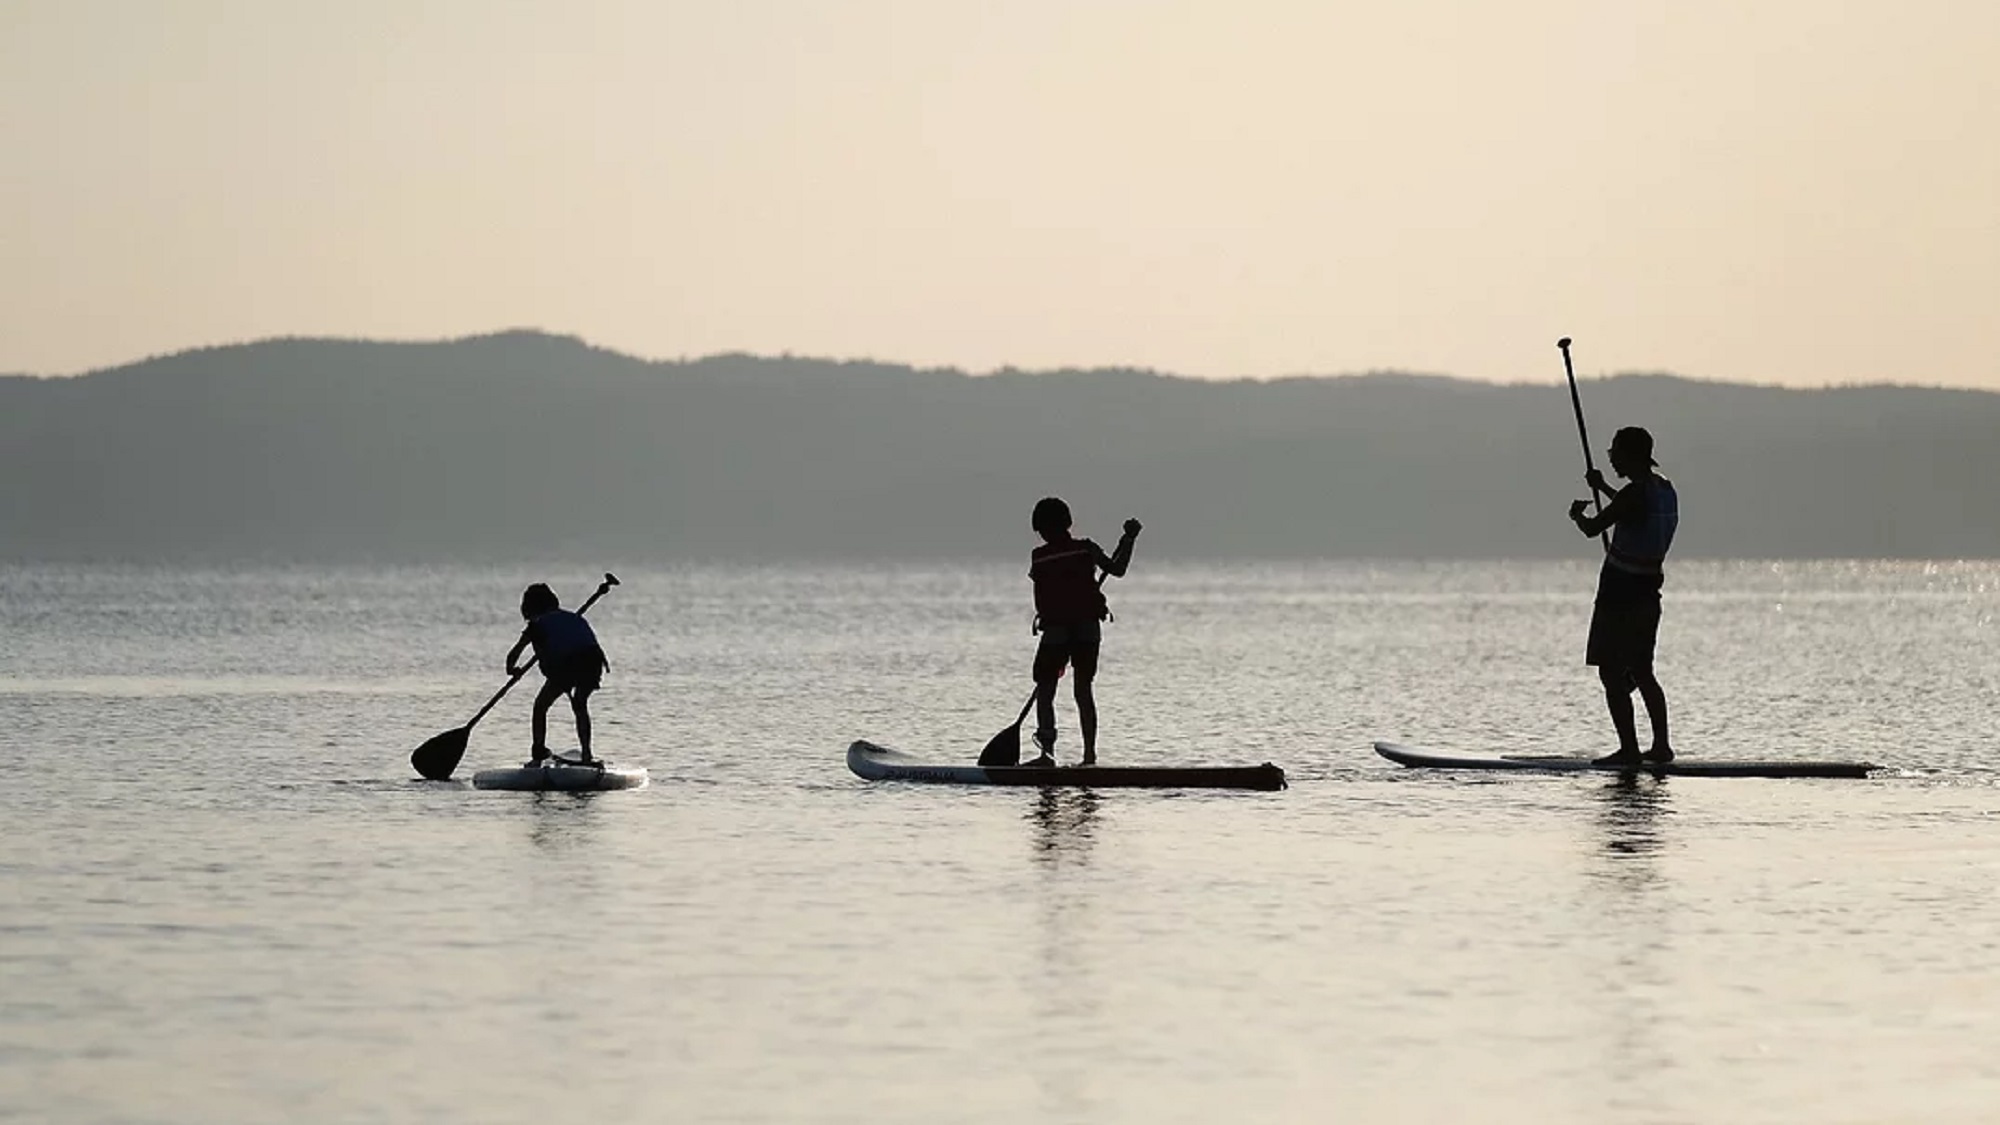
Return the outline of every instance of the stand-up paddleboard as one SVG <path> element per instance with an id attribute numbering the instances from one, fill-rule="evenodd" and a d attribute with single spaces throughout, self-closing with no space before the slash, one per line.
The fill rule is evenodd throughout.
<path id="1" fill-rule="evenodd" d="M 865 741 L 852 742 L 847 754 L 849 769 L 864 779 L 995 786 L 1121 788 L 1207 788 L 1276 791 L 1286 787 L 1283 769 L 1269 763 L 1247 767 L 1154 767 L 1120 766 L 995 767 L 925 764 L 912 756 Z"/>
<path id="2" fill-rule="evenodd" d="M 643 767 L 622 767 L 606 764 L 585 765 L 559 758 L 552 758 L 543 763 L 479 771 L 472 779 L 475 788 L 495 790 L 544 791 L 592 791 L 643 788 L 649 781 L 648 771 Z"/>
<path id="3" fill-rule="evenodd" d="M 1881 767 L 1865 762 L 1789 760 L 1676 759 L 1669 763 L 1643 763 L 1636 765 L 1597 765 L 1591 756 L 1429 751 L 1389 742 L 1374 742 L 1374 748 L 1383 758 L 1413 768 L 1558 772 L 1646 773 L 1663 776 L 1795 778 L 1860 778 Z"/>

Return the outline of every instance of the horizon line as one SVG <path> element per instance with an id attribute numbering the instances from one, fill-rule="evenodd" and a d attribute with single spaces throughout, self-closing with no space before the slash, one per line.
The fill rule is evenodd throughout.
<path id="1" fill-rule="evenodd" d="M 1135 374 L 1175 381 L 1226 384 L 1348 380 L 1386 377 L 1480 384 L 1504 388 L 1539 387 L 1558 380 L 1509 379 L 1381 367 L 1364 371 L 1214 376 L 1182 373 L 1141 366 L 1021 367 L 1009 364 L 982 370 L 948 364 L 928 364 L 870 356 L 845 358 L 794 353 L 788 349 L 771 354 L 733 348 L 694 356 L 650 356 L 591 341 L 579 334 L 528 326 L 509 326 L 466 334 L 416 337 L 287 334 L 189 346 L 145 355 L 118 363 L 70 372 L 0 372 L 0 377 L 49 381 L 86 378 L 188 356 L 286 344 L 331 344 L 400 347 L 445 347 L 513 337 L 562 343 L 648 365 L 692 365 L 716 360 L 745 359 L 773 363 L 812 363 L 842 366 L 862 365 L 902 369 L 917 374 L 948 374 L 977 379 L 1011 375 Z M 1630 378 L 1662 378 L 1709 385 L 1801 392 L 1889 388 L 2000 394 L 1997 388 L 1883 380 L 1863 382 L 1830 382 L 1809 386 L 1715 376 L 1687 375 L 1670 370 L 1625 370 L 1577 374 L 1578 380 L 1602 382 Z"/>

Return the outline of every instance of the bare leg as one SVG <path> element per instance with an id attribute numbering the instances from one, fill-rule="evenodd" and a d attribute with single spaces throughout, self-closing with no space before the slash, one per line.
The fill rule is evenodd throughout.
<path id="1" fill-rule="evenodd" d="M 1097 714 L 1092 683 L 1079 676 L 1074 683 L 1074 696 L 1077 707 L 1083 745 L 1083 765 L 1096 764 L 1095 744 L 1097 731 Z"/>
<path id="2" fill-rule="evenodd" d="M 1669 731 L 1667 702 L 1663 690 L 1650 666 L 1631 670 L 1631 677 L 1642 699 L 1652 727 L 1653 750 L 1671 749 Z"/>
<path id="3" fill-rule="evenodd" d="M 1633 685 L 1631 673 L 1624 667 L 1606 666 L 1600 668 L 1600 678 L 1604 687 L 1607 706 L 1617 733 L 1620 753 L 1638 754 L 1634 710 L 1630 696 Z"/>
<path id="4" fill-rule="evenodd" d="M 563 693 L 552 684 L 546 682 L 534 701 L 531 722 L 532 748 L 532 757 L 539 759 L 548 754 L 546 738 L 547 714 L 554 701 Z"/>
<path id="5" fill-rule="evenodd" d="M 591 722 L 588 707 L 588 700 L 591 690 L 583 686 L 572 689 L 571 700 L 580 750 L 581 760 L 588 761 L 592 760 L 591 743 Z"/>
<path id="6" fill-rule="evenodd" d="M 1039 680 L 1036 685 L 1036 695 L 1037 733 L 1046 737 L 1049 746 L 1052 748 L 1056 731 L 1054 707 L 1054 698 L 1058 680 Z"/>

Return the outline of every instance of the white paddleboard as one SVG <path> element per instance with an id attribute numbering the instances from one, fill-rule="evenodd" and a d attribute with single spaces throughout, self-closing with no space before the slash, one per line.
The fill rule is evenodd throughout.
<path id="1" fill-rule="evenodd" d="M 544 763 L 478 771 L 471 780 L 476 789 L 531 791 L 593 791 L 641 788 L 649 783 L 649 772 L 643 767 L 622 767 L 608 764 L 582 765 L 558 759 L 551 759 Z"/>

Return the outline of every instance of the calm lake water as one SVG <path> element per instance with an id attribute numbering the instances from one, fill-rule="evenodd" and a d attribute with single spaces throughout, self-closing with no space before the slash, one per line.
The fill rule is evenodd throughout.
<path id="1" fill-rule="evenodd" d="M 600 754 L 653 770 L 650 789 L 580 797 L 494 793 L 412 779 L 409 749 L 466 719 L 499 684 L 521 586 L 545 578 L 573 605 L 596 584 L 596 569 L 274 569 L 0 568 L 0 827 L 0 1120 L 44 1122 L 1210 1122 L 1214 1121 L 1757 1122 L 1992 1121 L 2000 1096 L 2000 663 L 1993 657 L 2000 563 L 1686 563 L 1671 572 L 1660 664 L 1684 755 L 1867 758 L 1888 768 L 1871 781 L 1656 780 L 1406 772 L 1371 753 L 1376 738 L 1450 749 L 1605 751 L 1611 742 L 1594 676 L 1580 663 L 1593 569 L 1577 564 L 1148 565 L 1114 589 L 1100 689 L 1106 763 L 1280 763 L 1293 783 L 1283 794 L 983 790 L 860 782 L 843 765 L 852 738 L 964 761 L 1019 707 L 1031 651 L 1023 567 L 631 570 L 592 614 L 615 665 L 596 707 Z M 517 691 L 478 727 L 460 776 L 523 756 L 529 692 Z M 1078 752 L 1067 699 L 1062 755 Z"/>

